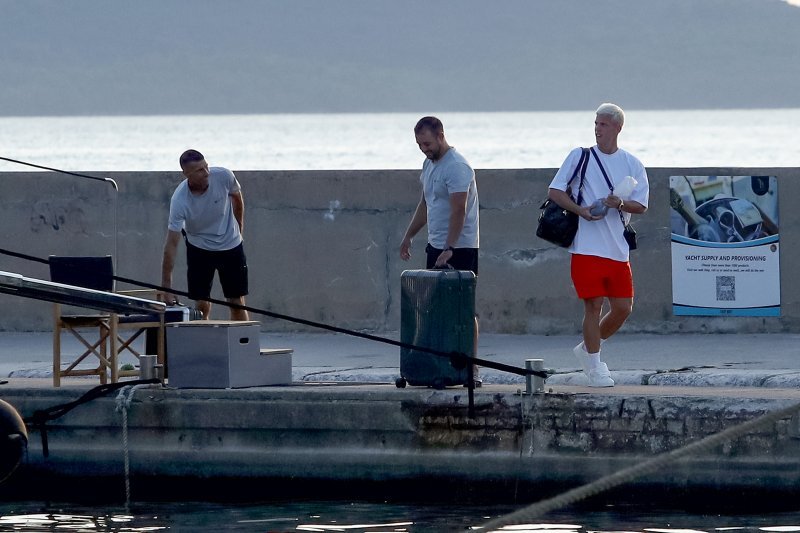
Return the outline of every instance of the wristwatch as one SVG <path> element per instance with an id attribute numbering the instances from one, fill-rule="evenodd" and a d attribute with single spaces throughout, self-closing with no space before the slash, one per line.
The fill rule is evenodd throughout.
<path id="1" fill-rule="evenodd" d="M 620 199 L 620 203 L 617 210 L 622 211 L 624 203 L 622 199 Z"/>

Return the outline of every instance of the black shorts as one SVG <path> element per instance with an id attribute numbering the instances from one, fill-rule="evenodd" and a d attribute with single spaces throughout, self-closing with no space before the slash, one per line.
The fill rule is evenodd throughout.
<path id="1" fill-rule="evenodd" d="M 187 248 L 187 280 L 189 297 L 194 300 L 209 300 L 215 271 L 219 271 L 219 278 L 225 298 L 238 298 L 248 294 L 248 269 L 242 243 L 231 250 L 217 251 L 212 251 L 201 249 L 186 242 Z"/>
<path id="2" fill-rule="evenodd" d="M 478 248 L 454 248 L 452 256 L 448 262 L 448 264 L 457 270 L 465 270 L 472 271 L 477 277 L 478 273 Z M 425 249 L 427 255 L 426 266 L 427 269 L 433 269 L 435 265 L 436 260 L 443 250 L 435 248 L 428 243 Z"/>

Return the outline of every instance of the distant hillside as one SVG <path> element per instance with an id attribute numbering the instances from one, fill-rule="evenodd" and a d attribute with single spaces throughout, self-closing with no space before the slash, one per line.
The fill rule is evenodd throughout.
<path id="1" fill-rule="evenodd" d="M 0 115 L 139 114 L 396 111 L 542 110 L 583 109 L 609 99 L 630 108 L 695 108 L 800 107 L 800 9 L 779 0 L 407 0 L 138 0 L 132 3 L 119 0 L 0 0 Z"/>

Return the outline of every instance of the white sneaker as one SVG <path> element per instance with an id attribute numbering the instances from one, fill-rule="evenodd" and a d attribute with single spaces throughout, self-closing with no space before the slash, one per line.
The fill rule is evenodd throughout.
<path id="1" fill-rule="evenodd" d="M 589 360 L 589 356 L 584 347 L 584 343 L 582 340 L 578 345 L 574 347 L 573 351 L 576 358 L 581 366 L 584 373 L 588 376 L 591 369 L 591 366 Z"/>
<path id="2" fill-rule="evenodd" d="M 606 363 L 601 362 L 588 372 L 589 382 L 589 387 L 612 387 L 616 384 L 611 377 Z"/>

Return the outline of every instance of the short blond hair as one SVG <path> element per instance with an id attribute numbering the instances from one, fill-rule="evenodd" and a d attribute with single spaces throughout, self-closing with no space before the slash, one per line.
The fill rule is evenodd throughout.
<path id="1" fill-rule="evenodd" d="M 597 108 L 596 113 L 598 115 L 605 115 L 609 116 L 617 123 L 621 126 L 624 125 L 625 116 L 624 112 L 621 107 L 615 104 L 611 103 L 603 103 Z"/>

